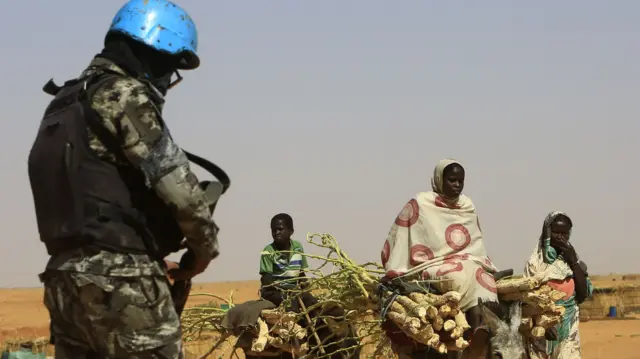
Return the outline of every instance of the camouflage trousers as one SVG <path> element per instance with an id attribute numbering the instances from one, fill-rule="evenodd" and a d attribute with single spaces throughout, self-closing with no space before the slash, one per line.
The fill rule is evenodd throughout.
<path id="1" fill-rule="evenodd" d="M 66 271 L 55 271 L 49 270 L 40 275 L 44 286 L 44 303 L 50 314 L 52 340 L 55 342 L 55 359 L 90 358 L 171 359 L 183 358 L 180 321 L 170 295 L 170 287 L 166 278 L 149 276 L 139 277 L 112 277 Z"/>

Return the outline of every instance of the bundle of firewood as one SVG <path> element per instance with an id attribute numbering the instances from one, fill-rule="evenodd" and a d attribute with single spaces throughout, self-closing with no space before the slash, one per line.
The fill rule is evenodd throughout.
<path id="1" fill-rule="evenodd" d="M 403 332 L 408 337 L 419 343 L 426 345 L 441 353 L 445 353 L 449 351 L 461 351 L 470 345 L 462 336 L 465 331 L 470 328 L 463 313 L 460 309 L 459 304 L 461 297 L 460 293 L 452 291 L 443 295 L 416 293 L 412 293 L 407 296 L 397 296 L 386 315 L 388 319 L 394 322 Z"/>
<path id="2" fill-rule="evenodd" d="M 526 336 L 539 337 L 544 337 L 547 330 L 551 329 L 560 321 L 565 310 L 565 308 L 554 303 L 563 298 L 565 294 L 556 290 L 549 286 L 540 282 L 537 278 L 531 277 L 512 277 L 503 279 L 497 282 L 497 288 L 500 301 L 509 302 L 518 301 L 522 302 L 522 320 L 520 328 L 521 332 Z"/>
<path id="3" fill-rule="evenodd" d="M 304 340 L 307 336 L 307 330 L 296 323 L 299 318 L 296 313 L 288 312 L 283 312 L 274 308 L 273 310 L 263 310 L 257 324 L 257 330 L 251 345 L 251 351 L 255 353 L 259 353 L 265 350 L 269 345 L 280 350 L 294 354 L 296 356 L 304 355 L 309 349 L 306 340 Z"/>

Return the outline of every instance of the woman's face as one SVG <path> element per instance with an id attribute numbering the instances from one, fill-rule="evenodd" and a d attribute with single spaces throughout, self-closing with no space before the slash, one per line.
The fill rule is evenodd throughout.
<path id="1" fill-rule="evenodd" d="M 455 164 L 449 166 L 444 170 L 443 177 L 443 182 L 442 189 L 445 196 L 450 198 L 454 198 L 459 196 L 464 188 L 465 172 L 463 168 L 459 165 Z"/>
<path id="2" fill-rule="evenodd" d="M 550 237 L 551 241 L 556 242 L 567 242 L 569 241 L 571 226 L 569 222 L 563 218 L 561 218 L 553 221 L 550 227 L 551 232 Z"/>

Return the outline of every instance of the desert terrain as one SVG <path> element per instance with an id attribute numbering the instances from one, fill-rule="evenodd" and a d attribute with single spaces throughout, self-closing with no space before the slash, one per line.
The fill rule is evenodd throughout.
<path id="1" fill-rule="evenodd" d="M 619 359 L 635 359 L 640 358 L 638 351 L 640 344 L 640 321 L 634 312 L 636 308 L 622 302 L 619 294 L 596 294 L 590 308 L 596 306 L 595 310 L 589 308 L 590 316 L 585 318 L 580 327 L 584 359 L 614 358 Z M 0 289 L 0 341 L 14 339 L 43 337 L 48 335 L 48 314 L 42 303 L 42 289 Z M 239 303 L 256 298 L 259 284 L 256 280 L 241 282 L 195 283 L 192 294 L 209 293 L 228 298 L 230 292 L 233 291 L 233 302 Z M 593 280 L 596 288 L 616 288 L 640 285 L 640 276 L 628 275 L 611 275 L 607 276 L 594 276 Z M 625 319 L 605 319 L 592 313 L 606 311 L 610 305 L 617 305 L 619 313 L 623 310 Z M 189 301 L 188 306 L 208 303 L 212 298 L 204 296 L 193 296 Z M 195 354 L 199 351 L 203 351 L 202 345 L 188 344 L 187 350 Z"/>

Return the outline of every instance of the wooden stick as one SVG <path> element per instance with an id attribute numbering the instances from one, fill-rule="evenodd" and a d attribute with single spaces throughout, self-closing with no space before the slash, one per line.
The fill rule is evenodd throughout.
<path id="1" fill-rule="evenodd" d="M 443 325 L 443 330 L 444 328 L 445 332 L 449 332 L 453 330 L 456 326 L 456 324 L 454 320 L 449 320 L 446 320 Z"/>
<path id="2" fill-rule="evenodd" d="M 452 309 L 449 305 L 445 304 L 441 306 L 438 311 L 440 315 L 443 319 L 445 318 L 452 317 Z"/>
<path id="3" fill-rule="evenodd" d="M 456 326 L 462 328 L 463 332 L 471 328 L 466 319 L 464 312 L 460 311 L 455 315 L 455 318 Z"/>
<path id="4" fill-rule="evenodd" d="M 305 317 L 306 318 L 308 322 L 310 327 L 309 329 L 312 333 L 314 337 L 317 341 L 321 354 L 325 354 L 325 351 L 321 341 L 314 327 L 305 305 L 300 296 L 298 296 L 297 299 L 301 309 L 304 313 Z"/>
<path id="5" fill-rule="evenodd" d="M 400 295 L 396 297 L 396 301 L 403 306 L 412 314 L 417 317 L 425 317 L 427 313 L 426 308 L 420 305 L 420 303 L 415 301 L 408 297 Z"/>
<path id="6" fill-rule="evenodd" d="M 257 323 L 258 327 L 258 334 L 256 338 L 252 342 L 251 351 L 258 352 L 262 352 L 265 348 L 267 344 L 268 338 L 269 329 L 265 321 L 258 317 Z"/>

